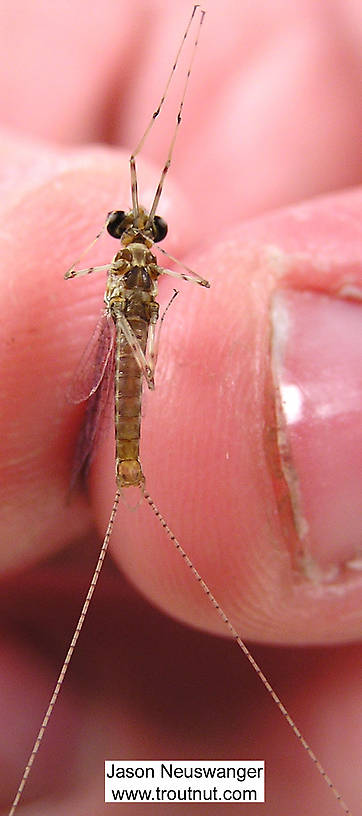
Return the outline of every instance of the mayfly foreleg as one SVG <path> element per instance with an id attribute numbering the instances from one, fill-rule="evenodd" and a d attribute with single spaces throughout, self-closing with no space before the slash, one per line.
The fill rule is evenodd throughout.
<path id="1" fill-rule="evenodd" d="M 135 221 L 137 217 L 139 212 L 138 191 L 137 175 L 135 159 L 135 155 L 130 156 L 130 165 L 131 187 L 131 191 L 132 205 L 133 217 Z"/>
<path id="2" fill-rule="evenodd" d="M 175 129 L 170 144 L 168 155 L 162 171 L 161 176 L 149 214 L 149 222 L 151 222 L 156 212 L 162 192 L 165 178 L 171 164 L 173 152 L 178 130 L 181 124 L 182 118 L 182 113 L 193 63 L 198 45 L 199 37 L 205 13 L 199 6 L 194 6 L 189 25 L 190 26 L 194 15 L 197 9 L 200 9 L 200 17 L 190 61 L 186 75 L 183 91 L 177 115 Z M 181 48 L 187 36 L 188 30 L 185 33 Z M 177 60 L 172 69 L 176 68 Z"/>
<path id="3" fill-rule="evenodd" d="M 135 159 L 140 152 L 163 106 L 185 42 L 187 38 L 193 20 L 197 10 L 200 10 L 200 17 L 197 35 L 195 41 L 189 66 L 187 71 L 186 78 L 177 117 L 175 129 L 171 140 L 168 154 L 155 195 L 154 200 L 149 215 L 149 222 L 151 222 L 156 212 L 157 207 L 161 194 L 165 177 L 170 165 L 174 146 L 178 129 L 181 123 L 182 111 L 194 57 L 198 42 L 201 27 L 205 13 L 198 4 L 194 6 L 180 44 L 173 64 L 167 79 L 165 87 L 157 107 L 154 111 L 140 140 L 131 155 L 130 161 L 131 186 L 133 215 L 136 220 L 139 213 L 138 193 L 136 163 Z"/>

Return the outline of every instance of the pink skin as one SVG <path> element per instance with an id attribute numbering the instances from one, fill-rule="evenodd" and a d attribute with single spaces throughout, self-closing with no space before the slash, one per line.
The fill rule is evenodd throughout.
<path id="1" fill-rule="evenodd" d="M 264 54 L 265 42 L 248 35 L 259 61 L 263 98 L 254 120 L 241 108 L 238 75 L 246 69 L 241 57 L 227 89 L 219 69 L 237 48 L 227 40 L 238 32 L 229 17 L 209 14 L 209 37 L 223 49 L 218 70 L 219 94 L 205 116 L 205 75 L 215 84 L 216 61 L 196 72 L 174 169 L 192 203 L 188 206 L 169 178 L 160 211 L 170 224 L 169 250 L 212 281 L 210 292 L 185 283 L 164 327 L 155 393 L 146 397 L 142 455 L 148 490 L 243 636 L 272 644 L 330 644 L 322 651 L 257 649 L 257 657 L 352 808 L 357 797 L 358 718 L 356 648 L 335 646 L 357 636 L 359 576 L 338 583 L 338 591 L 295 581 L 265 450 L 266 388 L 270 366 L 268 347 L 270 294 L 279 286 L 335 293 L 347 282 L 362 288 L 361 193 L 348 193 L 259 219 L 226 233 L 220 226 L 270 206 L 359 179 L 354 133 L 358 117 L 350 92 L 333 97 L 330 65 L 337 74 L 343 63 L 350 88 L 361 49 L 348 49 L 349 61 L 344 61 L 347 34 L 356 36 L 351 4 L 342 31 L 326 33 L 322 3 L 304 31 L 311 48 L 323 31 L 323 49 L 311 64 L 308 48 L 288 52 L 289 101 L 284 84 L 279 90 L 280 105 L 298 99 L 298 116 L 320 130 L 308 132 L 311 145 L 298 143 L 300 124 L 293 118 L 293 131 L 286 129 L 286 113 L 270 105 L 270 60 L 275 65 L 274 84 L 283 73 L 281 62 L 284 38 Z M 62 275 L 97 230 L 108 208 L 127 205 L 129 182 L 126 158 L 101 149 L 71 154 L 3 141 L 2 159 L 13 175 L 2 195 L 2 296 L 3 404 L 1 570 L 10 572 L 2 593 L 2 620 L 10 620 L 7 635 L 23 633 L 23 656 L 3 647 L 1 654 L 5 673 L 3 747 L 8 759 L 1 762 L 3 807 L 12 795 L 76 617 L 94 556 L 87 555 L 94 534 L 92 522 L 103 532 L 114 493 L 112 434 L 100 449 L 91 474 L 89 498 L 81 491 L 65 505 L 71 459 L 83 409 L 68 405 L 63 394 L 102 305 L 103 275 L 65 283 Z M 182 627 L 154 612 L 130 587 L 118 582 L 108 566 L 103 576 L 91 619 L 63 693 L 60 712 L 34 772 L 29 797 L 46 797 L 49 789 L 58 792 L 59 803 L 36 800 L 34 814 L 101 814 L 101 763 L 105 757 L 265 757 L 269 766 L 268 814 L 304 813 L 315 805 L 317 814 L 339 813 L 332 798 L 233 645 Z M 211 633 L 225 631 L 145 506 L 131 513 L 121 506 L 112 542 L 113 558 L 145 595 L 170 614 Z M 59 122 L 33 114 L 34 132 L 52 138 L 80 140 L 111 132 L 106 114 L 94 116 L 94 84 L 89 74 L 78 82 L 89 91 L 87 130 L 79 132 L 73 108 L 58 98 Z M 96 77 L 118 98 L 110 79 L 116 73 L 127 26 L 125 8 L 121 20 L 108 19 L 110 38 L 120 49 L 103 47 L 109 69 L 97 66 Z M 70 563 L 65 560 L 36 572 L 10 574 L 73 543 L 84 542 Z M 129 115 L 135 132 L 124 137 L 131 145 L 145 121 L 133 117 L 141 92 L 155 96 L 139 66 Z M 153 55 L 169 29 L 174 40 L 181 28 L 185 9 L 160 23 L 152 44 Z M 331 81 L 327 124 L 314 114 L 325 76 Z M 64 768 L 71 783 L 71 758 L 83 768 L 76 786 L 64 792 Z M 92 261 L 106 261 L 115 248 L 110 241 L 92 254 Z M 153 185 L 158 170 L 142 166 L 142 190 Z M 207 237 L 203 253 L 189 253 L 202 231 Z M 239 137 L 250 147 L 240 174 Z M 45 790 L 43 778 L 54 753 L 53 778 Z M 319 157 L 330 151 L 331 159 L 318 176 Z M 202 156 L 202 162 L 190 174 L 190 156 Z M 265 157 L 254 133 L 274 152 Z M 240 39 L 247 35 L 234 5 Z M 40 93 L 33 96 L 42 111 L 47 103 Z M 308 169 L 300 166 L 300 152 L 304 161 L 314 152 Z M 165 302 L 173 283 L 160 287 Z M 339 150 L 349 157 L 348 166 L 341 162 Z M 266 245 L 279 249 L 272 260 Z M 259 126 L 269 122 L 271 138 Z M 268 185 L 266 167 L 275 170 Z M 234 116 L 220 114 L 225 104 Z M 206 59 L 207 44 L 196 60 Z M 279 32 L 277 7 L 273 27 Z"/>

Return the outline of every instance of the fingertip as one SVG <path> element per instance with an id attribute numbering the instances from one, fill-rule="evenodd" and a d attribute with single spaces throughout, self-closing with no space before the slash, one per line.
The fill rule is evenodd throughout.
<path id="1" fill-rule="evenodd" d="M 245 637 L 283 643 L 342 642 L 356 635 L 360 575 L 342 572 L 336 580 L 313 580 L 301 571 L 297 558 L 301 545 L 289 491 L 280 468 L 274 384 L 272 380 L 270 350 L 271 330 L 270 305 L 273 294 L 288 282 L 288 286 L 324 286 L 325 290 L 339 291 L 351 276 L 351 244 L 356 258 L 358 243 L 353 210 L 358 200 L 337 198 L 334 203 L 324 199 L 246 224 L 230 239 L 191 259 L 191 266 L 211 281 L 210 292 L 186 286 L 182 306 L 165 325 L 160 353 L 155 394 L 146 400 L 142 453 L 148 489 L 175 534 L 223 608 Z M 224 629 L 191 577 L 168 546 L 157 520 L 147 517 L 146 508 L 130 518 L 125 512 L 119 521 L 123 544 L 114 540 L 115 554 L 130 577 L 154 602 L 193 625 L 217 631 Z M 341 262 L 341 250 L 346 245 L 347 259 Z M 350 210 L 349 229 L 345 218 L 347 206 Z M 355 264 L 354 275 L 356 286 L 359 272 Z M 314 225 L 318 218 L 321 226 L 319 234 Z"/>

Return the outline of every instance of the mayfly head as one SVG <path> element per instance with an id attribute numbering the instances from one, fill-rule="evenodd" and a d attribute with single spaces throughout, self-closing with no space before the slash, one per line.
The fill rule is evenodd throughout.
<path id="1" fill-rule="evenodd" d="M 148 213 L 143 207 L 139 207 L 136 219 L 133 210 L 126 212 L 122 210 L 111 211 L 108 215 L 106 225 L 108 233 L 113 237 L 120 240 L 125 247 L 130 243 L 141 241 L 149 246 L 164 239 L 168 230 L 167 224 L 162 217 L 155 215 L 151 220 Z"/>

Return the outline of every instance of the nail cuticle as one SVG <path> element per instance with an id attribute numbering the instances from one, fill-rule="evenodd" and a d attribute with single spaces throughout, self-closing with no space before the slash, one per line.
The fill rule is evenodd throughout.
<path id="1" fill-rule="evenodd" d="M 292 555 L 294 564 L 300 573 L 315 581 L 335 582 L 349 571 L 356 573 L 361 567 L 361 540 L 360 495 L 362 491 L 361 480 L 360 455 L 357 451 L 362 397 L 362 383 L 358 350 L 358 337 L 360 333 L 360 311 L 358 303 L 307 290 L 279 289 L 273 296 L 271 306 L 271 371 L 274 398 L 275 438 L 282 473 L 289 499 L 295 534 Z M 285 512 L 285 496 L 280 509 Z"/>

